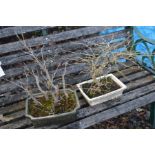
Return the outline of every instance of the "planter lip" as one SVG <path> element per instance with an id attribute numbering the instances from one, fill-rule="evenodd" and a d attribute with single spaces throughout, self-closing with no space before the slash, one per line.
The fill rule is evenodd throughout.
<path id="1" fill-rule="evenodd" d="M 31 98 L 27 98 L 26 101 L 26 103 L 25 116 L 31 119 L 32 120 L 41 120 L 47 118 L 45 119 L 49 118 L 60 117 L 65 116 L 69 114 L 75 113 L 78 108 L 79 110 L 80 106 L 79 100 L 77 95 L 76 90 L 67 89 L 65 90 L 70 91 L 74 93 L 76 98 L 76 106 L 72 111 L 58 114 L 51 115 L 40 117 L 34 117 L 28 113 L 28 109 L 29 101 Z M 42 94 L 40 93 L 38 93 L 33 96 L 42 96 Z M 61 90 L 62 92 L 62 89 Z"/>
<path id="2" fill-rule="evenodd" d="M 90 98 L 86 95 L 81 86 L 84 84 L 89 83 L 91 83 L 93 80 L 92 79 L 82 82 L 78 84 L 76 84 L 76 85 L 81 92 L 84 97 L 89 101 L 92 101 L 96 99 L 100 99 L 101 97 L 102 96 L 102 97 L 105 96 L 105 97 L 109 95 L 120 91 L 121 90 L 122 91 L 126 89 L 128 87 L 126 85 L 119 80 L 116 76 L 111 73 L 110 74 L 101 76 L 96 78 L 97 80 L 100 79 L 104 78 L 105 77 L 110 77 L 121 87 L 119 89 L 115 90 L 103 95 L 98 96 L 93 98 Z"/>

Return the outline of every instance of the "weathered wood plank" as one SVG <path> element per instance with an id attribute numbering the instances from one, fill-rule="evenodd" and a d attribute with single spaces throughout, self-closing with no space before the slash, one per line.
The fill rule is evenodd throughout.
<path id="1" fill-rule="evenodd" d="M 18 26 L 14 27 L 11 27 L 0 29 L 0 38 L 8 37 L 16 35 L 23 34 L 29 32 L 30 32 L 46 29 L 50 27 L 48 26 Z"/>
<path id="2" fill-rule="evenodd" d="M 129 91 L 131 86 L 135 88 L 136 88 L 134 84 L 134 82 L 135 84 L 134 79 L 132 78 L 133 80 L 134 81 L 132 81 L 128 83 L 125 81 L 127 80 L 128 82 L 128 79 L 126 79 L 126 76 L 131 75 L 133 75 L 130 77 L 136 77 L 134 78 L 137 79 L 137 73 L 135 72 L 140 71 L 138 67 L 137 69 L 136 66 L 133 66 L 133 67 L 125 69 L 126 70 L 122 70 L 123 75 L 124 75 L 123 77 L 122 74 L 118 73 L 115 74 L 114 72 L 114 74 L 128 85 L 129 85 L 127 91 Z M 0 113 L 5 114 L 7 113 L 5 112 L 9 113 L 14 111 L 19 110 L 24 108 L 24 103 L 22 102 L 20 103 L 14 104 L 9 106 L 3 107 L 0 109 Z M 144 80 L 144 84 L 143 82 L 144 85 L 149 82 L 153 82 L 153 80 L 152 76 L 151 76 L 144 77 L 148 80 Z M 22 94 L 23 93 L 19 94 L 13 95 L 15 99 L 16 98 L 17 99 L 18 97 L 21 98 Z M 139 85 L 141 85 L 141 79 L 137 80 L 136 81 L 136 83 Z M 10 96 L 12 95 L 8 96 L 10 100 L 12 100 L 12 96 Z M 141 74 L 141 72 L 138 73 Z M 81 99 L 81 96 L 80 97 Z"/>
<path id="3" fill-rule="evenodd" d="M 75 73 L 80 73 L 80 71 L 82 71 L 88 67 L 84 64 L 83 63 L 79 64 L 73 65 L 67 67 L 66 70 L 66 83 L 69 84 L 75 84 L 75 80 L 78 84 L 81 80 L 86 80 L 86 79 L 90 77 L 86 76 L 86 74 L 77 76 L 75 77 L 70 78 L 68 75 Z M 4 93 L 12 91 L 18 88 L 18 86 L 14 84 L 8 82 L 6 83 L 1 85 L 0 90 L 0 94 L 4 94 Z M 29 79 L 29 85 L 34 85 L 35 81 L 34 77 L 30 76 L 29 75 L 28 81 Z M 57 72 L 57 73 L 55 77 L 58 78 L 59 78 L 62 73 L 64 69 L 59 69 Z M 25 78 L 20 79 L 22 80 L 16 80 L 13 82 L 17 83 L 21 82 L 26 83 L 27 81 L 27 79 Z M 128 66 L 128 67 L 132 65 L 133 63 L 131 62 L 127 62 L 129 63 L 126 63 L 125 67 Z M 116 68 L 114 66 L 112 71 L 111 69 L 111 72 L 117 71 L 118 67 L 117 65 Z M 52 71 L 48 72 L 51 74 L 54 72 Z M 119 68 L 124 67 L 120 65 Z M 40 78 L 40 81 L 42 81 L 42 78 Z M 55 82 L 60 82 L 60 79 L 59 81 L 55 80 L 57 81 Z"/>
<path id="4" fill-rule="evenodd" d="M 76 83 L 74 82 L 79 83 L 83 81 L 87 80 L 91 78 L 89 74 L 90 73 L 85 72 L 87 73 L 84 72 L 82 75 L 82 73 L 75 75 L 77 76 L 73 75 L 68 75 L 66 79 L 66 83 L 70 84 L 74 84 Z M 124 65 L 124 63 L 117 65 L 119 66 L 116 65 L 115 67 L 115 64 L 112 68 L 110 73 L 112 73 L 120 71 L 124 69 L 124 68 L 128 68 L 136 64 L 131 62 L 132 61 L 127 61 Z M 70 80 L 70 79 L 74 79 L 75 80 Z M 107 70 L 104 71 L 107 72 Z"/>
<path id="5" fill-rule="evenodd" d="M 25 93 L 21 93 L 24 91 L 21 91 L 21 92 L 17 94 L 17 93 L 13 95 L 6 93 L 8 94 L 4 94 L 4 97 L 0 99 L 0 105 L 2 106 L 8 103 L 13 102 L 18 100 L 18 101 L 22 100 L 26 97 Z M 66 82 L 67 84 L 71 84 L 73 85 L 82 81 L 80 80 L 84 80 L 83 81 L 90 78 L 91 77 L 85 75 L 85 74 L 83 75 L 78 75 L 75 77 L 76 76 L 72 77 L 66 78 Z M 8 85 L 7 87 L 8 82 L 7 85 L 6 83 L 4 88 L 6 92 L 11 92 L 6 90 L 10 89 L 9 88 L 10 87 L 11 87 L 10 91 L 14 87 L 15 90 L 17 88 L 14 84 L 13 87 L 11 83 L 8 88 Z M 133 64 L 131 62 L 127 62 L 125 66 L 121 66 L 120 64 L 119 68 L 120 70 L 126 67 L 131 67 Z M 116 68 L 114 67 L 112 71 L 113 72 L 117 71 L 118 68 L 116 66 Z"/>
<path id="6" fill-rule="evenodd" d="M 12 78 L 23 74 L 24 72 L 25 74 L 25 70 L 23 69 L 26 65 L 26 67 L 35 71 L 38 67 L 38 65 L 36 63 L 32 62 L 28 64 L 27 63 L 24 67 L 24 63 L 27 59 L 27 61 L 32 60 L 32 57 L 28 55 L 27 56 L 17 57 L 13 59 L 10 59 L 10 63 L 14 61 L 14 60 L 20 64 L 20 67 L 12 67 L 6 70 L 5 71 L 5 79 L 10 77 Z M 51 70 L 53 66 L 57 66 L 59 64 L 63 63 L 64 61 L 68 61 L 69 64 L 71 64 L 73 60 L 74 60 L 78 61 L 82 55 L 82 54 L 87 53 L 90 51 L 88 50 L 77 50 L 77 51 L 64 54 L 65 55 L 58 56 L 54 59 L 56 59 L 50 67 Z M 45 52 L 44 55 L 44 56 L 49 58 L 51 57 L 51 53 L 46 54 Z M 123 46 L 124 44 L 124 43 L 123 41 L 122 44 L 117 45 L 119 46 Z M 38 54 L 39 57 L 42 54 Z M 3 80 L 2 78 L 0 81 Z M 41 59 L 40 62 L 42 62 Z M 9 60 L 8 61 L 9 63 Z"/>
<path id="7" fill-rule="evenodd" d="M 139 87 L 138 82 L 137 84 L 138 80 L 141 84 L 141 86 L 154 82 L 155 80 L 153 76 L 146 76 L 148 77 L 144 77 L 140 79 L 135 81 L 132 83 L 131 82 L 128 84 L 128 88 L 129 87 L 131 91 L 132 89 L 133 91 L 134 87 Z"/>
<path id="8" fill-rule="evenodd" d="M 79 73 L 85 69 L 87 69 L 87 68 L 86 64 L 82 63 L 80 63 L 78 64 L 72 65 L 67 67 L 66 70 L 66 77 L 67 77 L 69 78 L 68 75 L 71 74 Z M 5 94 L 3 93 L 8 92 L 12 91 L 18 87 L 18 86 L 11 83 L 7 83 L 9 82 L 6 83 L 1 85 L 0 90 L 0 94 Z M 59 68 L 55 77 L 57 78 L 61 76 L 63 71 L 65 70 L 62 67 L 60 70 Z M 28 78 L 29 80 L 29 84 L 34 84 L 35 80 L 34 77 L 30 76 Z M 17 83 L 21 81 L 21 82 L 25 83 L 27 79 L 25 78 L 23 78 L 19 80 L 16 80 L 13 82 Z M 51 70 L 53 71 L 49 71 L 49 72 L 51 75 L 56 71 Z M 132 64 L 129 62 L 125 64 L 130 66 Z M 118 69 L 117 65 L 116 67 L 116 71 Z M 113 67 L 113 70 L 115 70 L 115 67 Z M 40 78 L 40 82 L 42 79 L 43 78 Z M 66 83 L 68 79 L 66 78 Z M 75 78 L 77 78 L 76 76 Z M 70 79 L 69 80 L 70 82 Z"/>
<path id="9" fill-rule="evenodd" d="M 5 93 L 5 97 L 0 99 L 0 106 L 6 105 L 10 103 L 16 102 L 22 100 L 23 100 L 28 96 L 22 91 L 19 93 L 17 93 L 12 95 L 7 93 L 6 95 Z M 140 71 L 142 70 L 138 68 L 134 68 L 137 66 L 130 67 L 129 65 L 130 68 L 125 68 L 127 69 L 122 70 L 123 75 L 127 76 L 128 75 L 132 73 L 135 73 Z M 73 83 L 72 83 L 73 85 L 77 83 L 78 83 L 79 79 L 80 81 L 81 75 L 78 75 L 79 78 L 73 77 L 72 79 Z M 118 73 L 119 74 L 115 73 L 117 74 L 113 73 L 119 78 L 122 77 L 122 74 Z M 84 77 L 86 76 L 82 76 L 82 80 L 83 78 Z M 35 89 L 32 90 L 35 92 Z M 86 80 L 85 78 L 84 80 Z"/>
<path id="10" fill-rule="evenodd" d="M 0 98 L 0 107 L 7 106 L 5 105 L 16 104 L 14 103 L 19 102 L 25 100 L 27 98 L 27 94 L 25 92 L 21 91 L 20 93 L 12 94 L 6 93 L 3 98 Z"/>
<path id="11" fill-rule="evenodd" d="M 132 100 L 144 95 L 155 91 L 155 83 L 153 83 L 149 85 L 141 88 L 139 88 L 131 92 L 125 94 L 126 97 L 122 98 L 124 99 L 120 101 L 123 102 L 121 103 L 126 102 Z M 91 114 L 92 114 L 90 110 L 90 108 L 93 109 L 92 107 L 87 108 L 89 107 L 79 110 L 82 112 L 78 114 L 78 119 L 81 118 L 83 118 Z M 111 107 L 109 106 L 111 105 L 105 104 L 103 104 L 103 107 L 105 107 L 101 110 L 104 110 Z M 52 127 L 53 129 L 53 126 L 47 126 L 45 127 L 40 127 L 43 128 L 50 128 Z M 117 104 L 116 103 L 114 104 L 113 105 L 113 106 Z M 59 126 L 55 127 L 57 126 L 54 127 L 56 128 Z M 136 93 L 133 92 L 137 91 L 136 92 Z M 31 128 L 33 128 L 32 126 Z"/>
<path id="12" fill-rule="evenodd" d="M 145 95 L 146 94 L 150 93 L 155 91 L 155 83 L 153 83 L 146 86 L 142 87 L 139 88 L 126 93 L 122 96 L 121 100 L 116 100 L 113 104 L 110 100 L 110 102 L 105 104 L 101 104 L 97 106 L 91 107 L 87 107 L 79 110 L 78 115 L 78 119 L 80 119 L 88 116 L 106 109 L 116 105 L 119 104 L 125 103 L 126 102 L 137 98 Z M 20 112 L 21 116 L 18 118 L 23 117 L 24 117 L 24 110 L 23 112 L 23 116 Z M 136 82 L 140 84 L 138 85 L 141 85 L 141 82 L 137 82 L 139 81 Z M 45 127 L 45 128 L 49 128 L 52 126 L 47 126 L 49 127 Z M 83 99 L 79 101 L 86 102 L 83 100 Z M 17 117 L 19 116 L 17 113 Z"/>
<path id="13" fill-rule="evenodd" d="M 122 82 L 127 83 L 128 82 L 132 82 L 130 81 L 134 80 L 145 77 L 151 74 L 147 71 L 143 70 L 143 71 L 135 73 L 134 75 L 132 74 L 125 77 L 127 79 L 122 79 Z"/>
<path id="14" fill-rule="evenodd" d="M 101 104 L 91 107 L 90 106 L 83 108 L 79 110 L 77 116 L 77 120 L 78 120 L 91 116 L 100 112 L 111 108 L 115 106 L 120 105 L 143 96 L 145 99 L 145 95 L 146 95 L 155 91 L 155 83 L 152 83 L 152 84 L 145 86 L 139 88 L 123 94 L 123 96 L 119 99 L 114 100 L 106 102 L 106 103 Z M 44 128 L 53 128 L 52 124 L 51 126 L 49 125 L 50 126 L 41 127 Z M 83 99 L 82 100 L 81 98 L 80 103 L 82 102 L 86 102 L 85 103 L 87 102 Z M 60 125 L 58 126 L 56 127 L 58 128 L 62 126 Z M 68 124 L 67 126 L 69 126 Z M 139 84 L 140 86 L 140 83 Z"/>
<path id="15" fill-rule="evenodd" d="M 114 101 L 110 101 L 106 108 L 105 107 L 100 109 L 100 108 L 95 111 L 91 111 L 91 109 L 85 109 L 87 108 L 91 108 L 89 107 L 83 108 L 79 110 L 78 115 L 78 119 L 83 119 L 81 120 L 87 119 L 83 117 L 87 117 L 88 118 L 94 116 L 103 112 L 103 110 L 107 109 L 114 106 L 121 104 L 120 102 L 125 103 L 125 99 L 127 99 L 126 102 L 131 102 L 131 101 L 136 99 L 137 98 L 133 99 L 135 97 L 141 98 L 143 96 L 147 95 L 147 93 L 151 93 L 154 92 L 154 88 L 155 88 L 152 82 L 154 81 L 148 72 L 143 71 L 139 71 L 135 69 L 132 73 L 129 69 L 127 72 L 128 77 L 127 79 L 123 78 L 120 78 L 126 82 L 128 86 L 127 92 L 126 90 L 125 95 L 128 94 L 128 95 L 124 100 L 124 102 L 122 99 Z M 3 112 L 3 114 L 10 115 L 14 115 L 16 116 L 15 120 L 13 119 L 7 124 L 3 125 L 2 128 L 17 128 L 32 127 L 32 124 L 28 121 L 27 123 L 27 119 L 23 118 L 24 116 L 24 111 L 22 106 L 21 105 L 20 109 L 13 107 L 14 108 L 13 110 L 9 110 L 9 108 L 7 113 L 4 109 L 2 109 L 0 112 Z M 51 41 L 54 42 L 65 42 L 71 39 L 71 40 L 82 36 L 75 34 L 72 36 L 71 32 L 69 37 L 67 33 L 66 34 L 65 39 L 60 37 L 62 33 L 60 33 L 53 36 L 49 35 L 51 37 L 47 38 L 45 37 L 43 41 L 43 44 L 49 44 Z M 33 39 L 29 39 L 27 40 L 29 45 L 27 46 L 36 46 L 42 44 L 41 42 L 42 41 L 37 38 Z M 78 78 L 80 77 L 83 80 L 85 80 L 89 77 L 84 75 L 78 75 L 72 79 L 71 84 L 76 84 L 74 83 L 80 82 Z M 23 95 L 21 97 L 22 91 L 21 94 L 11 94 L 11 92 L 7 90 L 1 93 L 4 93 L 12 95 L 8 98 L 11 99 L 11 97 L 18 99 L 24 98 Z M 13 60 L 10 64 L 13 63 L 11 64 L 19 63 L 18 60 L 20 56 L 23 57 L 23 60 L 20 61 L 23 62 L 24 57 L 23 53 L 20 55 L 14 53 L 14 54 L 9 56 L 14 57 L 14 63 Z M 68 43 L 63 43 L 64 46 L 64 47 L 69 48 L 77 50 L 77 48 L 85 48 L 78 45 L 77 47 Z M 68 76 L 73 73 L 73 74 L 77 74 L 81 69 L 72 67 L 74 68 L 69 68 Z M 54 45 L 54 48 L 63 47 L 62 43 L 60 44 Z M 82 126 L 82 128 L 88 127 L 87 126 L 87 124 L 92 124 L 93 120 L 91 123 L 91 121 Z M 14 45 L 17 47 L 14 47 L 15 51 L 21 49 L 17 49 L 22 45 Z M 11 54 L 12 48 L 9 52 L 9 47 L 2 55 L 10 52 Z M 1 101 L 6 101 L 4 103 L 8 102 L 5 97 L 2 99 L 0 98 Z M 93 33 L 91 32 L 84 35 L 91 35 L 99 32 L 95 32 Z M 79 111 L 82 110 L 84 109 L 89 113 L 83 113 Z M 101 37 L 97 37 L 100 39 L 95 42 L 101 42 L 100 38 L 104 39 Z M 19 56 L 16 61 L 15 59 L 14 55 Z M 18 73 L 20 74 L 15 74 L 18 75 L 22 74 L 22 73 L 21 69 Z M 147 84 L 149 84 L 150 88 L 146 89 Z M 83 99 L 80 101 L 86 104 L 84 100 Z M 95 41 L 89 44 L 94 45 Z M 8 60 L 8 64 L 7 63 L 4 65 L 9 65 L 9 59 Z M 62 69 L 60 69 L 59 76 L 61 73 Z M 141 86 L 140 82 L 142 82 L 143 80 L 143 84 Z M 134 93 L 135 89 L 137 89 L 136 93 Z M 73 72 L 72 71 L 72 70 L 76 70 L 77 71 Z M 14 88 L 12 91 L 16 90 L 16 88 Z M 33 43 L 32 40 L 36 40 Z M 5 57 L 0 57 L 2 58 L 0 59 L 5 58 Z M 13 72 L 12 73 L 12 75 L 15 75 Z M 10 107 L 8 106 L 7 106 L 3 108 Z M 81 66 L 81 68 L 83 67 L 85 66 Z M 18 70 L 18 66 L 16 69 Z M 141 88 L 145 87 L 145 89 Z M 69 79 L 67 82 L 70 81 Z M 130 82 L 128 81 L 133 80 Z M 73 29 L 72 32 L 74 31 Z M 64 31 L 63 34 L 65 33 Z M 1 45 L 0 48 L 1 50 Z M 68 66 L 71 67 L 73 66 Z M 137 73 L 135 72 L 138 71 Z M 136 79 L 136 84 L 135 82 Z"/>
<path id="16" fill-rule="evenodd" d="M 66 78 L 66 83 L 72 85 L 76 84 L 74 83 L 79 83 L 83 81 L 88 80 L 91 78 L 90 75 L 86 73 L 87 74 L 83 73 L 85 74 L 81 74 L 74 76 L 75 75 L 71 76 L 68 75 L 67 77 L 69 78 Z M 142 77 L 140 76 L 145 76 L 151 74 L 145 71 L 141 71 L 143 72 L 139 74 L 141 75 L 138 74 L 139 72 L 134 74 L 136 74 L 133 78 L 133 76 L 125 77 L 125 78 L 124 82 L 126 80 L 130 81 L 134 80 L 135 77 L 136 79 Z M 110 72 L 113 73 L 113 71 L 117 71 L 116 72 L 118 71 L 117 67 L 112 69 L 114 70 Z"/>
<path id="17" fill-rule="evenodd" d="M 14 122 L 19 120 L 25 117 L 25 110 L 22 110 L 8 115 L 4 115 L 4 119 L 6 117 L 7 118 L 6 121 L 4 121 L 0 122 L 0 126 L 1 126 Z"/>
<path id="18" fill-rule="evenodd" d="M 23 102 L 18 102 L 18 103 L 10 105 L 6 107 L 1 107 L 0 110 L 0 114 L 6 114 L 4 115 L 9 114 L 10 114 L 10 113 L 18 111 L 24 109 L 25 105 L 25 103 Z"/>
<path id="19" fill-rule="evenodd" d="M 45 47 L 43 52 L 44 56 L 48 56 L 50 54 L 55 53 L 56 50 L 56 54 L 64 54 L 69 51 L 75 51 L 75 49 L 78 53 L 78 50 L 82 49 L 86 49 L 86 47 L 85 45 L 91 46 L 103 43 L 106 41 L 110 41 L 110 40 L 119 38 L 123 37 L 127 37 L 127 35 L 126 31 L 122 31 L 120 32 L 116 32 L 105 36 L 101 36 L 93 37 L 85 39 L 81 39 L 77 41 L 73 41 L 60 44 L 56 45 L 53 45 L 49 47 Z M 18 63 L 24 62 L 27 61 L 32 60 L 32 58 L 23 52 L 18 52 L 20 53 L 15 53 L 12 55 L 5 56 L 0 58 L 0 62 L 1 61 L 3 66 L 12 65 Z M 112 43 L 110 45 L 118 48 L 125 45 L 127 43 L 126 39 L 125 41 Z M 38 53 L 41 51 L 39 50 L 34 50 L 34 53 Z"/>
<path id="20" fill-rule="evenodd" d="M 139 107 L 144 106 L 148 104 L 150 104 L 155 101 L 155 92 L 154 92 L 152 93 L 151 93 L 147 95 L 143 96 L 131 101 L 125 103 L 115 107 L 109 109 L 96 114 L 89 117 L 83 119 L 79 121 L 77 121 L 73 123 L 62 127 L 63 128 L 87 128 L 91 126 L 101 122 L 109 119 L 120 115 L 124 113 L 128 112 Z"/>
<path id="21" fill-rule="evenodd" d="M 76 73 L 80 71 L 84 68 L 86 67 L 86 65 L 82 63 L 83 64 L 73 65 L 72 65 L 68 67 L 66 67 L 66 77 L 69 73 L 70 74 Z M 14 84 L 10 83 L 12 82 L 8 82 L 6 83 L 2 85 L 1 84 L 0 90 L 0 94 L 4 94 L 3 93 L 12 91 L 18 88 L 18 86 Z M 35 80 L 34 77 L 30 76 L 28 77 L 29 83 L 29 85 L 33 85 L 35 84 Z M 17 84 L 20 82 L 26 83 L 26 80 L 28 79 L 24 78 L 20 80 L 17 80 L 13 81 Z M 64 69 L 59 69 L 56 76 L 54 77 L 59 78 L 62 73 Z M 50 71 L 48 72 L 52 75 L 54 72 L 55 71 Z M 40 81 L 44 80 L 42 79 L 44 78 L 40 78 Z"/>
<path id="22" fill-rule="evenodd" d="M 70 39 L 72 39 L 77 38 L 82 36 L 83 37 L 89 35 L 95 34 L 98 33 L 103 30 L 110 28 L 108 27 L 101 27 L 97 26 L 99 27 L 88 27 L 75 30 L 68 31 L 59 33 L 57 34 L 53 34 L 41 37 L 38 37 L 33 39 L 29 39 L 25 40 L 25 42 L 28 47 L 32 47 L 40 45 L 43 45 L 55 42 L 66 41 Z M 25 48 L 21 42 L 22 41 L 18 41 L 18 42 L 11 43 L 0 45 L 0 51 L 1 51 L 0 55 L 2 55 L 10 52 L 13 51 L 21 50 Z"/>
<path id="23" fill-rule="evenodd" d="M 22 118 L 24 119 L 22 119 L 18 121 L 13 122 L 0 127 L 0 129 L 15 129 L 24 128 L 28 126 L 32 126 L 32 124 L 30 120 L 28 119 Z"/>
<path id="24" fill-rule="evenodd" d="M 112 107 L 113 106 L 124 103 L 128 101 L 132 100 L 145 95 L 146 94 L 153 92 L 155 90 L 154 85 L 155 87 L 155 83 L 153 83 L 149 84 L 145 83 L 147 85 L 141 86 L 141 79 L 139 79 L 139 82 L 137 79 L 137 84 L 140 84 L 138 85 L 142 87 L 136 88 L 138 87 L 134 85 L 134 81 L 132 82 L 131 83 L 132 84 L 134 88 L 133 90 L 130 90 L 130 84 L 129 82 L 127 85 L 127 90 L 120 99 L 112 101 L 106 102 L 108 103 L 98 105 L 93 107 L 84 108 L 79 110 L 78 118 L 86 117 L 87 116 L 91 114 L 97 113 L 101 111 Z M 85 102 L 84 100 L 83 102 Z"/>
<path id="25" fill-rule="evenodd" d="M 34 128 L 33 124 L 32 126 L 27 127 L 24 129 L 34 129 Z"/>

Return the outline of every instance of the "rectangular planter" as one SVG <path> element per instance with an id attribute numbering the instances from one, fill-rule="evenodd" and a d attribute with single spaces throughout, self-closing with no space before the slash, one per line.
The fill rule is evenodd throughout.
<path id="1" fill-rule="evenodd" d="M 94 105 L 102 103 L 112 99 L 120 97 L 125 89 L 128 87 L 120 81 L 117 77 L 112 74 L 107 74 L 109 75 L 99 77 L 96 79 L 102 79 L 106 77 L 109 77 L 118 84 L 119 87 L 120 85 L 120 88 L 116 90 L 111 92 L 97 97 L 91 98 L 88 97 L 85 93 L 82 88 L 82 85 L 88 83 L 92 83 L 93 81 L 92 79 L 87 81 L 85 81 L 81 83 L 77 84 L 77 86 L 83 96 L 90 105 L 90 106 L 94 106 Z"/>

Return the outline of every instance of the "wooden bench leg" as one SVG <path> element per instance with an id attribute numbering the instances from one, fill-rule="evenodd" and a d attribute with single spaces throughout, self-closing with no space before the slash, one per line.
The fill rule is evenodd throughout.
<path id="1" fill-rule="evenodd" d="M 152 128 L 155 128 L 155 102 L 151 104 L 150 115 L 150 121 L 152 125 Z"/>

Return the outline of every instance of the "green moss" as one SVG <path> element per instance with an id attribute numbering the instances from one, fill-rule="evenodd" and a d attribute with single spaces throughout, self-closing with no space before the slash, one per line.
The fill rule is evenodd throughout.
<path id="1" fill-rule="evenodd" d="M 98 88 L 97 84 L 93 82 L 91 83 L 87 83 L 82 85 L 82 88 L 83 90 L 89 98 L 92 98 L 100 96 L 108 93 L 118 89 L 121 87 L 114 81 L 109 77 L 105 78 L 104 78 L 100 80 L 100 83 L 102 86 Z"/>
<path id="2" fill-rule="evenodd" d="M 59 103 L 56 104 L 56 106 L 54 106 L 54 101 L 52 97 L 50 95 L 49 100 L 47 100 L 43 97 L 38 98 L 38 99 L 40 103 L 41 101 L 42 105 L 43 106 L 37 105 L 32 101 L 30 102 L 29 107 L 29 113 L 34 117 L 41 117 L 51 115 L 51 111 L 54 111 L 54 114 L 58 114 L 72 111 L 76 106 L 76 97 L 74 93 L 69 91 L 68 96 L 67 98 L 64 93 L 60 93 L 60 99 Z"/>

